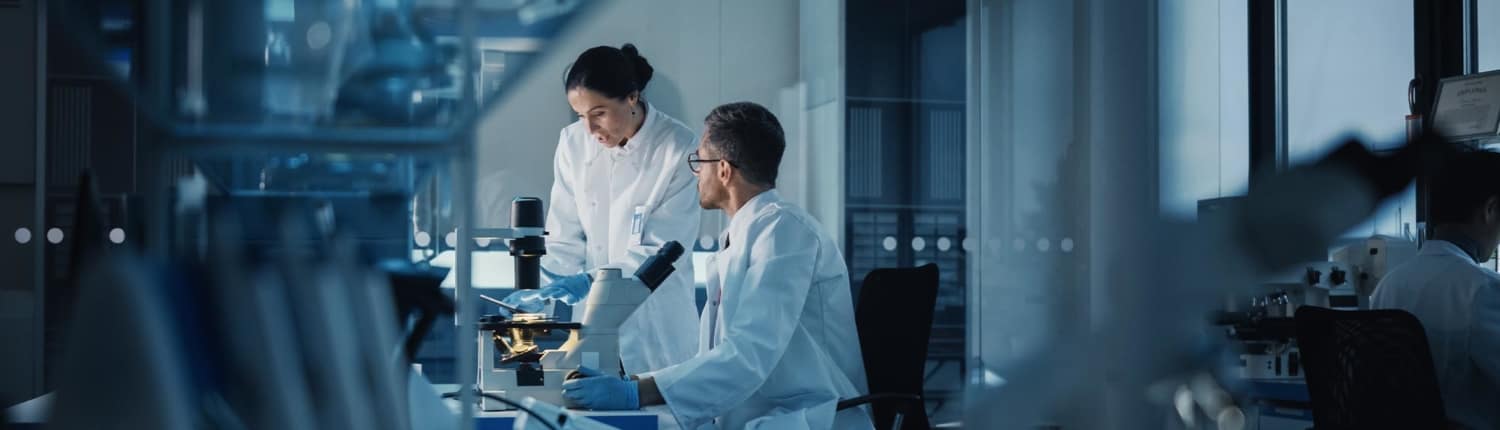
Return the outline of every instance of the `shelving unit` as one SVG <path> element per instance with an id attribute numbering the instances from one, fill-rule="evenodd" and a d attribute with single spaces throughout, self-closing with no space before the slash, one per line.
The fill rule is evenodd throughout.
<path id="1" fill-rule="evenodd" d="M 538 51 L 587 9 L 587 2 L 562 2 L 561 13 L 528 22 L 524 3 L 482 4 L 476 0 L 373 2 L 220 2 L 212 0 L 120 0 L 107 3 L 129 10 L 128 26 L 139 26 L 123 61 L 119 58 L 118 35 L 102 33 L 100 40 L 83 41 L 103 63 L 125 65 L 120 86 L 129 92 L 135 132 L 131 132 L 134 186 L 125 192 L 140 196 L 129 204 L 145 207 L 138 240 L 147 255 L 162 261 L 181 256 L 182 241 L 203 239 L 179 236 L 173 207 L 179 179 L 194 172 L 210 172 L 212 198 L 254 203 L 255 199 L 310 198 L 328 202 L 329 207 L 349 207 L 338 202 L 377 204 L 370 196 L 385 196 L 378 208 L 368 209 L 400 222 L 400 215 L 383 212 L 404 210 L 406 222 L 366 225 L 382 234 L 359 236 L 379 249 L 375 254 L 411 258 L 413 247 L 411 200 L 418 193 L 445 194 L 453 216 L 432 221 L 430 240 L 438 250 L 445 231 L 456 231 L 457 324 L 448 337 L 454 369 L 475 369 L 477 308 L 473 302 L 471 276 L 476 176 L 476 122 L 499 101 L 502 91 L 474 89 L 483 67 L 480 36 L 530 40 Z M 420 70 L 452 77 L 447 88 L 414 87 L 411 106 L 436 106 L 436 116 L 384 118 L 369 113 L 355 119 L 343 117 L 335 98 L 344 96 L 359 69 L 337 70 L 353 63 L 379 71 L 372 63 L 338 62 L 344 54 L 363 55 L 390 63 L 436 59 L 444 68 Z M 399 161 L 379 165 L 374 171 L 392 175 L 391 190 L 360 189 L 356 182 L 346 191 L 322 184 L 314 189 L 259 189 L 239 183 L 248 172 L 241 165 L 272 165 L 291 159 L 326 162 L 333 168 L 367 165 L 368 157 Z M 428 56 L 415 55 L 405 46 L 386 53 L 388 46 L 376 44 L 375 27 L 391 25 L 378 19 L 394 12 L 426 31 Z M 305 90 L 306 81 L 318 81 L 326 90 L 322 113 L 310 118 L 272 113 L 285 88 Z M 72 24 L 106 25 L 91 11 L 89 16 L 71 17 Z M 443 177 L 447 189 L 434 185 L 422 186 L 419 179 L 426 174 Z M 459 386 L 474 385 L 475 372 L 456 371 Z M 474 428 L 473 411 L 464 407 L 459 428 Z M 524 62 L 503 69 L 508 81 L 526 69 Z M 273 46 L 266 35 L 280 32 L 291 41 Z M 302 99 L 309 91 L 295 91 L 292 102 L 319 105 Z M 473 392 L 462 389 L 461 402 L 473 405 Z M 320 67 L 336 70 L 322 75 L 303 73 Z M 366 45 L 342 43 L 367 36 Z M 51 259 L 48 269 L 67 262 Z M 498 76 L 486 76 L 486 82 L 502 82 Z M 405 199 L 392 206 L 386 197 Z M 71 206 L 58 204 L 58 211 L 69 211 Z"/>

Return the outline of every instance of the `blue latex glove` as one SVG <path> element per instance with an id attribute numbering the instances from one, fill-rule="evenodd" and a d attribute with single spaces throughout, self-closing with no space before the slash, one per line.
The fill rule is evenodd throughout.
<path id="1" fill-rule="evenodd" d="M 507 305 L 515 307 L 527 313 L 533 313 L 542 310 L 545 305 L 554 301 L 560 301 L 569 305 L 574 305 L 586 297 L 591 285 L 592 280 L 590 275 L 584 273 L 562 278 L 540 289 L 532 290 L 517 290 L 502 300 Z"/>
<path id="2" fill-rule="evenodd" d="M 555 281 L 546 287 L 540 290 L 545 298 L 561 301 L 571 306 L 575 305 L 585 298 L 591 289 L 592 279 L 591 275 L 584 273 L 566 277 Z"/>
<path id="3" fill-rule="evenodd" d="M 594 369 L 580 366 L 577 371 L 582 374 L 582 378 L 567 380 L 563 385 L 563 396 L 575 405 L 594 410 L 640 410 L 639 400 L 638 381 L 622 377 L 607 376 Z"/>

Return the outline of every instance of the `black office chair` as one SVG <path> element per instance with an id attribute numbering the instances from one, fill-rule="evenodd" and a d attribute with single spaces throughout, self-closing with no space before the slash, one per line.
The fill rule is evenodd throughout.
<path id="1" fill-rule="evenodd" d="M 1389 428 L 1416 429 L 1440 429 L 1448 427 L 1428 342 L 1421 324 L 1412 314 L 1399 310 L 1340 311 L 1316 307 L 1304 306 L 1297 309 L 1295 316 L 1297 343 L 1300 347 L 1316 430 L 1327 430 Z"/>
<path id="2" fill-rule="evenodd" d="M 856 309 L 856 322 L 870 394 L 838 402 L 838 410 L 870 404 L 876 429 L 925 430 L 931 428 L 922 394 L 925 366 L 939 281 L 938 270 L 936 264 L 928 264 L 917 268 L 879 269 L 870 272 L 863 281 Z"/>

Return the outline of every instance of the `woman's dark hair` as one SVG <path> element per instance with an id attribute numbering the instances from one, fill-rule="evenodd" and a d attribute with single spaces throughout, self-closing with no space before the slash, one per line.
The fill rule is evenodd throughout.
<path id="1" fill-rule="evenodd" d="M 581 87 L 598 92 L 612 99 L 623 99 L 634 92 L 643 91 L 652 77 L 654 70 L 645 58 L 641 56 L 634 45 L 627 43 L 621 47 L 599 46 L 584 51 L 567 70 L 565 81 L 565 91 Z"/>

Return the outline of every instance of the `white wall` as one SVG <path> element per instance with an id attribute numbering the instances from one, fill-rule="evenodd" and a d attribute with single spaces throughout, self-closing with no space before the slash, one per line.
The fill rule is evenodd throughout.
<path id="1" fill-rule="evenodd" d="M 800 31 L 802 88 L 801 93 L 803 130 L 798 148 L 802 162 L 790 164 L 802 167 L 805 178 L 801 195 L 809 212 L 818 219 L 839 244 L 843 244 L 845 191 L 844 134 L 845 127 L 844 110 L 844 2 L 833 0 L 802 0 L 800 6 L 801 14 Z"/>
<path id="2" fill-rule="evenodd" d="M 615 0 L 598 2 L 595 10 L 549 47 L 525 77 L 515 83 L 500 106 L 488 114 L 480 126 L 478 158 L 480 225 L 502 226 L 508 223 L 508 201 L 516 195 L 547 197 L 552 181 L 552 160 L 559 130 L 575 119 L 565 100 L 562 79 L 567 66 L 580 52 L 592 46 L 634 43 L 656 70 L 645 92 L 647 101 L 700 133 L 703 118 L 712 107 L 731 101 L 752 101 L 769 107 L 787 122 L 801 112 L 781 112 L 782 91 L 796 87 L 798 80 L 798 0 Z M 705 215 L 704 233 L 715 232 L 722 228 L 722 215 L 714 211 Z M 782 177 L 796 184 L 803 172 L 783 170 Z M 486 199 L 501 202 L 488 211 L 483 208 Z"/>

